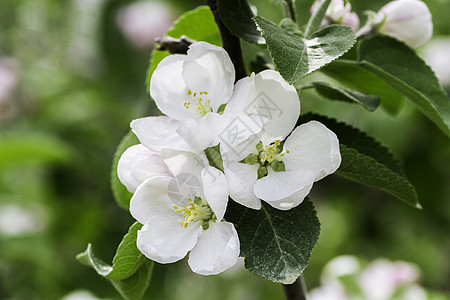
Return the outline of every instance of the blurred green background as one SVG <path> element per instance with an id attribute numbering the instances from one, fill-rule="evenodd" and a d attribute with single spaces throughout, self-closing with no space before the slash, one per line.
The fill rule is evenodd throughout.
<path id="1" fill-rule="evenodd" d="M 109 185 L 110 166 L 116 146 L 127 132 L 132 118 L 159 114 L 145 89 L 146 71 L 154 37 L 160 36 L 178 15 L 206 1 L 144 1 L 138 2 L 119 0 L 0 0 L 0 299 L 61 299 L 73 291 L 85 290 L 102 299 L 120 299 L 109 282 L 75 260 L 75 254 L 84 251 L 89 241 L 94 244 L 95 253 L 109 263 L 122 237 L 134 220 L 115 204 Z M 330 102 L 320 98 L 312 92 L 305 92 L 301 98 L 303 112 L 311 110 L 345 121 L 368 132 L 391 149 L 400 158 L 411 181 L 416 187 L 424 210 L 416 210 L 380 191 L 358 185 L 333 176 L 316 184 L 311 195 L 317 207 L 322 226 L 322 233 L 305 274 L 307 285 L 312 288 L 318 285 L 320 272 L 326 262 L 338 255 L 353 254 L 367 260 L 381 257 L 412 262 L 420 267 L 422 274 L 421 284 L 431 290 L 450 293 L 450 140 L 408 103 L 396 117 L 380 109 L 371 114 L 352 104 Z M 157 265 L 145 299 L 283 299 L 281 285 L 267 282 L 238 267 L 218 276 L 204 277 L 193 274 L 183 261 L 169 266 Z M 450 37 L 450 0 L 434 0 L 427 1 L 434 18 L 435 36 Z M 278 22 L 282 17 L 282 7 L 273 0 L 254 0 L 259 14 Z M 351 3 L 360 16 L 365 9 L 377 10 L 388 1 L 355 1 Z M 297 1 L 300 24 L 306 23 L 311 1 Z M 261 48 L 243 42 L 247 62 Z"/>

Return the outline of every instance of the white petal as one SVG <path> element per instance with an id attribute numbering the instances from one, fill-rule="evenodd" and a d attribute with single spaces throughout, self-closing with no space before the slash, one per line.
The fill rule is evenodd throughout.
<path id="1" fill-rule="evenodd" d="M 219 221 L 223 218 L 226 210 L 228 199 L 228 185 L 227 180 L 224 174 L 219 170 L 210 166 L 205 167 L 201 173 L 201 177 L 203 185 L 204 193 L 205 198 L 208 203 Z"/>
<path id="2" fill-rule="evenodd" d="M 302 203 L 304 199 L 309 193 L 312 187 L 312 183 L 311 185 L 307 186 L 292 194 L 292 195 L 280 200 L 272 201 L 267 201 L 267 203 L 271 205 L 273 207 L 280 210 L 288 210 L 293 208 L 297 206 Z"/>
<path id="3" fill-rule="evenodd" d="M 162 147 L 168 147 L 174 149 L 196 152 L 195 150 L 187 144 L 184 140 L 177 132 L 179 126 L 179 122 L 166 116 L 160 116 L 158 117 L 147 117 L 133 120 L 130 125 L 132 129 L 142 144 L 151 149 L 160 152 Z"/>
<path id="4" fill-rule="evenodd" d="M 256 196 L 265 201 L 274 201 L 283 199 L 288 197 L 304 188 L 313 184 L 315 178 L 315 174 L 308 170 L 303 170 L 299 172 L 290 171 L 274 172 L 269 166 L 268 171 L 268 175 L 262 178 L 257 180 L 254 186 L 254 192 Z"/>
<path id="5" fill-rule="evenodd" d="M 179 135 L 187 141 L 190 146 L 200 152 L 204 150 L 209 147 L 216 146 L 219 142 L 219 137 L 220 133 L 224 130 L 225 125 L 222 119 L 222 116 L 216 113 L 209 113 L 204 116 L 200 118 L 196 119 L 189 119 L 181 122 L 177 131 Z"/>
<path id="6" fill-rule="evenodd" d="M 141 152 L 143 148 L 148 149 L 139 143 L 138 145 L 134 145 L 125 150 L 118 161 L 117 172 L 118 177 L 122 184 L 125 185 L 128 190 L 133 194 L 137 187 L 140 183 L 132 176 L 131 171 L 131 165 L 133 161 Z"/>
<path id="7" fill-rule="evenodd" d="M 260 164 L 250 165 L 237 162 L 235 163 L 231 163 L 225 166 L 224 167 L 224 172 L 227 178 L 228 182 L 229 192 L 232 199 L 238 203 L 244 206 L 254 209 L 261 209 L 261 204 L 260 200 L 256 197 L 253 191 L 253 188 L 258 176 L 257 173 Z"/>
<path id="8" fill-rule="evenodd" d="M 240 251 L 240 245 L 238 235 L 232 223 L 224 222 L 211 222 L 210 227 L 202 232 L 194 249 L 190 253 L 188 262 L 193 272 L 203 275 L 214 275 L 220 273 L 233 266 L 237 262 Z"/>
<path id="9" fill-rule="evenodd" d="M 282 158 L 287 171 L 299 171 L 307 169 L 315 173 L 315 181 L 319 180 L 328 175 L 336 171 L 340 164 L 341 160 L 339 149 L 339 142 L 336 135 L 324 125 L 316 121 L 310 121 L 297 127 L 288 138 L 285 143 L 284 148 L 290 151 Z"/>
<path id="10" fill-rule="evenodd" d="M 193 44 L 189 47 L 188 54 L 183 66 L 183 71 L 182 75 L 189 89 L 196 92 L 207 91 L 211 107 L 215 113 L 220 105 L 227 103 L 230 100 L 233 90 L 235 75 L 234 67 L 226 51 L 222 48 L 203 42 L 198 42 Z"/>
<path id="11" fill-rule="evenodd" d="M 191 152 L 175 150 L 166 148 L 161 151 L 162 157 L 166 165 L 173 175 L 173 176 L 182 181 L 186 178 L 186 184 L 190 184 L 196 187 L 201 187 L 201 171 L 208 163 L 206 156 L 202 153 L 201 155 L 197 155 Z M 192 177 L 191 180 L 187 180 L 188 177 Z"/>
<path id="12" fill-rule="evenodd" d="M 254 80 L 255 74 L 252 72 L 251 76 L 242 78 L 235 84 L 232 96 L 224 111 L 224 115 L 229 114 L 239 115 L 251 104 L 253 99 L 247 97 L 249 90 L 254 84 Z"/>
<path id="13" fill-rule="evenodd" d="M 295 88 L 287 83 L 278 72 L 271 70 L 266 70 L 256 75 L 243 79 L 236 84 L 236 91 L 225 112 L 238 111 L 242 111 L 248 114 L 254 114 L 268 120 L 264 126 L 261 141 L 265 144 L 269 144 L 276 140 L 283 140 L 292 130 L 296 123 L 300 113 L 300 102 Z"/>
<path id="14" fill-rule="evenodd" d="M 179 120 L 195 117 L 195 114 L 184 106 L 185 102 L 189 101 L 189 97 L 187 93 L 188 89 L 182 75 L 183 69 L 183 64 L 187 56 L 183 55 L 170 55 L 162 60 L 158 65 L 152 76 L 150 86 L 150 93 L 160 111 L 166 115 L 174 119 Z"/>
<path id="15" fill-rule="evenodd" d="M 187 228 L 182 227 L 178 222 L 179 218 L 175 215 L 171 216 L 155 216 L 149 219 L 138 233 L 137 242 L 137 247 L 146 257 L 159 263 L 171 263 L 179 260 L 185 257 L 188 251 L 189 251 L 196 245 L 200 231 L 201 222 L 190 223 Z"/>
<path id="16" fill-rule="evenodd" d="M 162 159 L 161 154 L 149 149 L 141 144 L 138 144 L 130 147 L 124 152 L 119 160 L 117 170 L 118 176 L 120 180 L 127 188 L 130 192 L 134 193 L 137 187 L 143 182 L 151 177 L 160 176 L 170 176 L 170 172 L 167 168 Z"/>
<path id="17" fill-rule="evenodd" d="M 233 161 L 240 161 L 251 153 L 257 153 L 256 146 L 260 141 L 260 133 L 264 125 L 268 120 L 260 116 L 254 115 L 233 115 L 230 113 L 226 113 L 223 115 L 224 123 L 226 124 L 224 130 L 219 134 L 220 142 L 221 155 L 224 156 L 224 160 Z"/>
<path id="18" fill-rule="evenodd" d="M 175 180 L 171 177 L 153 177 L 141 184 L 137 189 L 130 201 L 130 212 L 133 217 L 142 224 L 145 224 L 152 216 L 161 215 L 167 216 L 175 214 L 172 205 L 173 202 L 169 196 L 168 192 L 169 186 Z"/>

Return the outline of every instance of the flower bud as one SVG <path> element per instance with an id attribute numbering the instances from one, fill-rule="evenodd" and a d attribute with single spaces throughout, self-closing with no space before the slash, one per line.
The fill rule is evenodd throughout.
<path id="1" fill-rule="evenodd" d="M 352 27 L 356 31 L 359 26 L 359 19 L 356 13 L 351 13 L 351 5 L 349 2 L 342 0 L 332 0 L 326 12 L 326 16 L 321 25 L 323 27 L 332 24 L 339 24 L 346 25 Z M 312 14 L 316 12 L 319 6 L 320 1 L 318 0 L 311 6 L 310 13 Z"/>
<path id="2" fill-rule="evenodd" d="M 426 43 L 431 37 L 433 29 L 431 14 L 426 4 L 419 0 L 397 0 L 389 3 L 380 9 L 375 17 L 374 25 L 378 27 L 379 32 L 393 37 L 404 42 L 412 48 L 416 48 Z"/>

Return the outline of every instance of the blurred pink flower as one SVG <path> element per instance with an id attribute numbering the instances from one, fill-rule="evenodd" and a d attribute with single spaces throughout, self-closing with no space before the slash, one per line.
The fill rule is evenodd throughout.
<path id="1" fill-rule="evenodd" d="M 398 261 L 400 262 L 392 262 L 385 259 L 378 259 L 366 267 L 359 276 L 359 283 L 364 294 L 369 297 L 368 300 L 383 300 L 390 299 L 391 296 L 396 290 L 402 286 L 411 284 L 419 278 L 419 269 L 414 265 L 409 263 Z"/>
<path id="2" fill-rule="evenodd" d="M 0 105 L 5 104 L 10 100 L 14 91 L 18 84 L 19 80 L 19 70 L 17 61 L 15 59 L 7 57 L 2 57 L 4 58 L 0 58 Z"/>
<path id="3" fill-rule="evenodd" d="M 155 38 L 162 36 L 171 24 L 172 16 L 170 8 L 166 3 L 154 1 L 146 2 L 139 2 L 133 3 L 123 8 L 118 12 L 116 20 L 119 27 L 127 38 L 136 46 L 140 48 L 151 47 L 154 43 Z"/>

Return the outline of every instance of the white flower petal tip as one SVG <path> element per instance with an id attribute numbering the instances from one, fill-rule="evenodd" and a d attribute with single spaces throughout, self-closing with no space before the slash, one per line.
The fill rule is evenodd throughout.
<path id="1" fill-rule="evenodd" d="M 188 262 L 193 272 L 203 275 L 216 275 L 234 266 L 238 260 L 240 249 L 240 245 L 238 235 L 233 224 L 226 222 L 222 222 L 218 223 L 211 223 L 209 229 L 202 232 L 197 244 L 193 250 L 190 253 Z"/>
<path id="2" fill-rule="evenodd" d="M 162 148 L 169 148 L 187 151 L 196 152 L 196 150 L 186 143 L 186 142 L 177 132 L 180 122 L 165 116 L 158 116 L 156 117 L 148 117 L 136 119 L 131 122 L 130 127 L 142 144 L 150 149 L 157 151 L 161 151 Z"/>
<path id="3" fill-rule="evenodd" d="M 290 195 L 290 196 L 280 200 L 270 201 L 266 202 L 274 208 L 281 210 L 289 210 L 294 208 L 301 204 L 312 189 L 312 184 L 311 184 Z"/>
<path id="4" fill-rule="evenodd" d="M 173 263 L 185 257 L 189 251 L 193 249 L 197 242 L 200 231 L 200 224 L 194 224 L 195 226 L 182 227 L 178 222 L 178 217 L 174 215 L 175 216 L 155 216 L 149 219 L 138 233 L 137 242 L 137 247 L 146 257 L 159 263 Z"/>
<path id="5" fill-rule="evenodd" d="M 393 37 L 405 43 L 412 48 L 416 48 L 422 46 L 431 38 L 433 30 L 432 16 L 426 4 L 419 0 L 398 0 L 390 2 L 379 10 L 375 18 L 373 26 L 378 27 L 379 32 Z"/>
<path id="6" fill-rule="evenodd" d="M 138 144 L 130 147 L 123 153 L 118 163 L 117 172 L 119 179 L 131 193 L 134 193 L 139 185 L 147 179 L 157 176 L 169 176 L 170 173 L 163 161 L 160 153 L 149 149 L 141 144 Z"/>
<path id="7" fill-rule="evenodd" d="M 309 192 L 315 179 L 314 173 L 306 169 L 296 172 L 288 172 L 284 171 L 280 172 L 275 172 L 269 167 L 267 176 L 257 180 L 254 186 L 254 192 L 257 197 L 268 202 L 273 206 L 277 206 L 277 208 L 285 210 L 292 208 L 300 204 Z M 288 206 L 292 203 L 291 207 Z"/>

